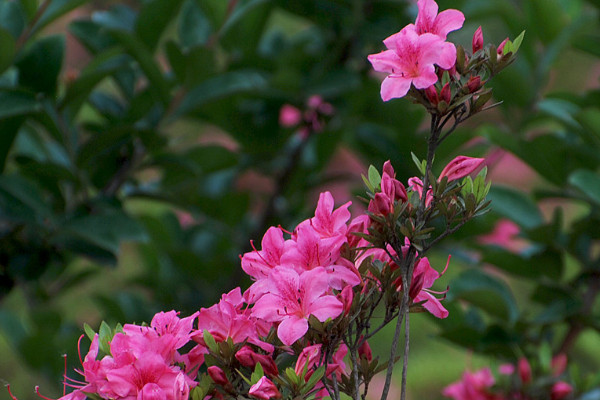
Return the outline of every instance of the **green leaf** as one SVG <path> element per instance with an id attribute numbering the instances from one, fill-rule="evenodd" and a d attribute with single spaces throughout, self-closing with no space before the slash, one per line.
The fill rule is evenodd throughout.
<path id="1" fill-rule="evenodd" d="M 14 141 L 25 118 L 23 117 L 13 117 L 9 118 L 0 120 L 0 173 L 3 172 L 6 165 L 6 160 Z M 0 99 L 2 95 L 0 92 Z M 2 103 L 1 99 L 0 103 Z"/>
<path id="2" fill-rule="evenodd" d="M 197 1 L 191 0 L 187 0 L 183 6 L 180 15 L 180 19 L 178 27 L 178 33 L 181 44 L 185 48 L 189 48 L 205 44 L 211 34 L 213 29 L 209 20 L 199 6 Z"/>
<path id="3" fill-rule="evenodd" d="M 166 108 L 170 101 L 170 87 L 153 57 L 146 45 L 132 35 L 124 31 L 116 30 L 111 30 L 111 34 L 125 49 L 137 62 L 149 81 L 152 90 Z"/>
<path id="4" fill-rule="evenodd" d="M 517 52 L 520 47 L 524 37 L 525 31 L 525 30 L 521 32 L 518 37 L 514 39 L 514 40 L 512 43 L 512 50 L 513 54 Z"/>
<path id="5" fill-rule="evenodd" d="M 99 248 L 112 254 L 115 256 L 119 254 L 119 247 L 122 242 L 127 241 L 146 242 L 148 239 L 147 234 L 138 222 L 120 211 L 107 211 L 109 212 L 88 215 L 76 218 L 66 222 L 61 228 L 53 240 L 56 242 L 69 244 L 77 251 L 85 253 L 86 249 L 77 246 L 77 240 Z"/>
<path id="6" fill-rule="evenodd" d="M 46 2 L 49 4 L 41 16 L 32 29 L 31 33 L 33 34 L 55 20 L 66 14 L 70 11 L 88 2 L 88 0 L 53 0 Z"/>
<path id="7" fill-rule="evenodd" d="M 368 178 L 370 183 L 373 188 L 377 188 L 380 186 L 381 182 L 381 176 L 377 168 L 372 165 L 370 165 L 368 171 Z"/>
<path id="8" fill-rule="evenodd" d="M 9 2 L 5 1 L 0 4 L 0 26 L 9 33 L 13 38 L 17 38 L 21 35 L 26 23 L 26 17 L 23 13 L 22 9 L 19 6 L 18 2 Z"/>
<path id="9" fill-rule="evenodd" d="M 263 4 L 272 1 L 270 0 L 248 0 L 240 4 L 227 19 L 225 23 L 220 30 L 220 35 L 223 36 L 246 16 L 250 12 L 255 8 Z"/>
<path id="10" fill-rule="evenodd" d="M 93 340 L 96 334 L 96 333 L 91 327 L 91 326 L 86 323 L 84 323 L 84 330 L 86 334 L 90 340 Z"/>
<path id="11" fill-rule="evenodd" d="M 113 331 L 108 324 L 103 320 L 98 331 L 99 339 L 99 349 L 107 355 L 111 355 L 110 348 L 110 342 L 114 336 Z"/>
<path id="12" fill-rule="evenodd" d="M 193 89 L 186 95 L 173 117 L 176 118 L 196 110 L 206 103 L 212 101 L 234 94 L 238 93 L 263 89 L 267 85 L 267 81 L 264 75 L 256 71 L 244 70 L 242 71 L 233 71 L 208 79 Z"/>
<path id="13" fill-rule="evenodd" d="M 570 184 L 585 194 L 587 198 L 594 202 L 598 205 L 600 205 L 600 176 L 596 173 L 592 171 L 588 170 L 583 170 L 579 169 L 581 170 L 577 170 L 570 175 L 568 180 Z"/>
<path id="14" fill-rule="evenodd" d="M 0 74 L 6 70 L 12 63 L 16 52 L 16 43 L 13 37 L 6 29 L 0 28 L 0 48 L 3 51 L 0 51 Z"/>
<path id="15" fill-rule="evenodd" d="M 452 281 L 446 300 L 452 301 L 458 299 L 463 299 L 493 315 L 513 324 L 517 321 L 519 314 L 518 308 L 513 295 L 508 285 L 496 278 L 480 270 L 474 269 L 470 269 L 465 271 Z"/>
<path id="16" fill-rule="evenodd" d="M 135 29 L 138 36 L 141 40 L 152 53 L 155 50 L 160 38 L 168 25 L 177 13 L 183 1 L 184 0 L 150 0 L 145 2 L 138 16 Z"/>
<path id="17" fill-rule="evenodd" d="M 41 92 L 52 96 L 56 93 L 58 81 L 58 76 L 61 70 L 65 49 L 65 40 L 64 36 L 54 35 L 45 37 L 35 42 L 16 63 L 19 73 L 19 82 L 22 86 L 30 89 L 36 92 Z"/>
<path id="18" fill-rule="evenodd" d="M 251 376 L 250 380 L 250 384 L 253 385 L 257 383 L 264 375 L 264 371 L 262 366 L 260 362 L 257 362 L 254 370 Z"/>
<path id="19" fill-rule="evenodd" d="M 51 220 L 53 216 L 52 211 L 43 196 L 40 190 L 33 184 L 20 176 L 12 175 L 0 176 L 0 214 L 5 218 L 16 219 L 20 221 L 27 221 L 40 223 L 46 219 Z"/>
<path id="20" fill-rule="evenodd" d="M 543 223 L 543 216 L 535 203 L 523 193 L 508 187 L 498 186 L 494 186 L 490 189 L 487 200 L 491 200 L 491 207 L 493 211 L 501 215 L 510 219 L 523 227 L 531 229 Z"/>
<path id="21" fill-rule="evenodd" d="M 203 339 L 206 345 L 213 353 L 218 354 L 219 352 L 219 348 L 214 338 L 210 332 L 208 330 L 204 329 L 202 333 L 203 335 Z"/>

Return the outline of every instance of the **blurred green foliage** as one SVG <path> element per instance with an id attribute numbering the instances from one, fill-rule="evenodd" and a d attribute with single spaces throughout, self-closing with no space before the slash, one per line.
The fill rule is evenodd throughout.
<path id="1" fill-rule="evenodd" d="M 340 164 L 340 154 L 350 152 L 358 161 L 379 166 L 389 158 L 403 180 L 415 174 L 410 154 L 424 155 L 427 120 L 424 111 L 404 100 L 381 103 L 378 80 L 365 57 L 383 49 L 380 41 L 413 20 L 417 8 L 412 2 L 375 0 L 154 0 L 122 2 L 90 2 L 83 0 L 0 0 L 0 320 L 0 347 L 14 355 L 0 362 L 0 378 L 26 385 L 50 377 L 58 394 L 63 353 L 76 354 L 75 342 L 84 321 L 97 326 L 102 318 L 112 323 L 149 320 L 154 312 L 175 308 L 186 314 L 213 303 L 225 290 L 244 284 L 237 257 L 271 225 L 291 226 L 313 211 L 316 192 L 343 181 L 358 189 L 357 171 L 335 172 L 355 164 Z M 469 47 L 472 34 L 481 23 L 486 41 L 496 43 L 527 30 L 518 61 L 490 83 L 501 106 L 461 128 L 440 148 L 435 161 L 442 166 L 459 152 L 476 157 L 503 149 L 526 163 L 536 173 L 526 190 L 496 184 L 490 195 L 493 212 L 467 226 L 441 246 L 470 268 L 455 274 L 446 303 L 451 312 L 447 320 L 439 321 L 439 337 L 460 346 L 510 362 L 523 354 L 537 356 L 543 343 L 568 352 L 584 370 L 598 370 L 600 265 L 598 247 L 600 216 L 600 94 L 596 69 L 600 55 L 599 2 L 578 0 L 439 0 L 440 9 L 459 8 L 467 15 L 466 26 L 451 38 Z M 286 103 L 302 109 L 307 99 L 317 93 L 336 108 L 321 133 L 303 142 L 296 133 L 278 124 L 279 109 Z M 489 232 L 500 217 L 516 222 L 527 245 L 518 251 L 478 243 L 472 237 Z M 592 345 L 578 346 L 577 338 L 590 331 Z M 598 384 L 581 378 L 580 391 Z"/>

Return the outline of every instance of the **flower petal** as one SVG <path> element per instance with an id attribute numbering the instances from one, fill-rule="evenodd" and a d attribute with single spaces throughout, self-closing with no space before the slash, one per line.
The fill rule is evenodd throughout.
<path id="1" fill-rule="evenodd" d="M 280 340 L 286 345 L 291 345 L 303 336 L 308 330 L 308 322 L 306 319 L 295 316 L 289 316 L 282 321 L 278 328 L 277 333 Z"/>

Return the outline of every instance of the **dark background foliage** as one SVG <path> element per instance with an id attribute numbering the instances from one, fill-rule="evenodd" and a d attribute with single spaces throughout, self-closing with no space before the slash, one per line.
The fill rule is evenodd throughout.
<path id="1" fill-rule="evenodd" d="M 247 285 L 237 258 L 273 224 L 289 228 L 313 212 L 319 190 L 331 189 L 340 203 L 360 193 L 360 174 L 390 158 L 403 180 L 416 174 L 410 152 L 423 157 L 428 120 L 423 110 L 403 99 L 384 103 L 379 98 L 380 78 L 373 73 L 365 56 L 383 50 L 382 40 L 415 19 L 416 3 L 405 1 L 363 0 L 155 0 L 122 2 L 71 0 L 1 0 L 0 5 L 0 315 L 0 375 L 22 399 L 33 398 L 29 386 L 42 383 L 48 393 L 59 394 L 63 352 L 76 367 L 76 342 L 84 323 L 148 321 L 157 310 L 179 309 L 184 315 L 211 304 L 236 285 Z M 439 150 L 435 161 L 438 168 L 458 154 L 487 157 L 493 183 L 492 211 L 441 244 L 439 264 L 448 252 L 453 254 L 447 300 L 450 317 L 435 324 L 420 315 L 415 329 L 424 329 L 413 348 L 412 387 L 417 396 L 439 397 L 439 387 L 458 377 L 463 365 L 444 366 L 460 347 L 485 357 L 472 360 L 475 365 L 512 361 L 524 354 L 537 359 L 566 350 L 575 364 L 573 374 L 580 392 L 590 391 L 586 400 L 600 398 L 598 377 L 587 373 L 598 370 L 600 263 L 598 248 L 600 216 L 600 122 L 598 1 L 568 0 L 479 0 L 439 1 L 440 9 L 457 8 L 466 14 L 465 28 L 450 37 L 469 49 L 473 32 L 482 24 L 485 42 L 497 43 L 527 30 L 518 61 L 490 83 L 501 105 L 459 129 Z M 279 110 L 285 103 L 304 109 L 308 98 L 316 93 L 335 107 L 335 113 L 325 119 L 323 131 L 304 140 L 292 129 L 278 125 Z M 490 232 L 499 219 L 511 220 L 521 229 L 518 249 L 480 243 L 476 237 Z M 440 336 L 446 344 L 439 350 L 433 336 Z M 434 376 L 432 364 L 449 372 Z"/>

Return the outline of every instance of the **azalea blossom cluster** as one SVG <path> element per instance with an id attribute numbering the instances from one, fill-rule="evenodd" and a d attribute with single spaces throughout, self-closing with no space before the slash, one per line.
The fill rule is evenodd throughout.
<path id="1" fill-rule="evenodd" d="M 544 366 L 547 371 L 539 371 L 536 377 L 530 363 L 524 356 L 515 364 L 503 364 L 499 366 L 498 371 L 501 378 L 497 381 L 489 368 L 484 368 L 474 372 L 465 371 L 461 380 L 444 388 L 443 395 L 456 400 L 529 400 L 539 398 L 554 400 L 568 399 L 573 391 L 572 385 L 565 381 L 566 376 L 567 358 L 565 354 L 559 354 L 551 359 L 550 365 Z"/>
<path id="2" fill-rule="evenodd" d="M 294 398 L 300 395 L 319 399 L 330 394 L 334 385 L 351 394 L 355 383 L 347 366 L 348 352 L 353 352 L 353 365 L 360 361 L 366 369 L 359 374 L 359 384 L 366 384 L 377 370 L 378 360 L 373 358 L 367 339 L 375 333 L 368 329 L 369 320 L 380 301 L 385 297 L 386 313 L 383 324 L 390 322 L 399 312 L 404 285 L 398 274 L 404 257 L 410 252 L 411 242 L 407 236 L 398 251 L 390 244 L 377 248 L 368 237 L 382 233 L 381 218 L 389 217 L 398 209 L 415 208 L 423 193 L 422 181 L 416 177 L 411 178 L 406 186 L 397 179 L 392 165 L 388 160 L 378 181 L 369 184 L 375 186 L 365 214 L 351 218 L 350 201 L 336 208 L 333 196 L 328 192 L 321 193 L 314 216 L 298 224 L 291 233 L 279 227 L 268 228 L 261 242 L 261 247 L 241 255 L 241 267 L 254 281 L 244 292 L 238 287 L 223 295 L 218 303 L 183 319 L 174 311 L 157 313 L 148 326 L 127 324 L 114 330 L 100 329 L 99 334 L 90 333 L 91 346 L 82 363 L 81 381 L 65 377 L 65 384 L 75 389 L 60 400 L 82 400 L 86 398 L 116 399 L 220 399 L 243 395 L 259 399 Z M 427 258 L 417 255 L 409 291 L 412 311 L 427 311 L 440 319 L 449 315 L 431 287 L 442 274 L 432 268 Z M 459 156 L 445 167 L 439 177 L 440 181 L 457 182 L 480 168 L 484 160 Z M 428 208 L 439 201 L 430 186 Z M 291 356 L 293 366 L 281 371 L 281 365 L 289 364 Z"/>
<path id="3" fill-rule="evenodd" d="M 465 20 L 463 13 L 458 10 L 450 9 L 438 13 L 438 4 L 433 0 L 419 0 L 417 4 L 419 12 L 414 24 L 410 24 L 383 41 L 387 49 L 381 52 L 368 57 L 375 71 L 387 74 L 381 85 L 381 96 L 384 101 L 409 95 L 414 101 L 423 105 L 434 115 L 453 115 L 457 123 L 482 110 L 491 97 L 491 90 L 483 86 L 492 77 L 513 62 L 522 39 L 522 34 L 513 42 L 507 38 L 497 46 L 491 45 L 484 47 L 483 32 L 481 26 L 474 32 L 471 46 L 472 52 L 468 53 L 463 47 L 447 41 L 448 34 L 461 28 Z"/>
<path id="4" fill-rule="evenodd" d="M 403 183 L 388 160 L 380 172 L 372 165 L 364 179 L 367 190 L 364 200 L 368 211 L 352 219 L 349 202 L 337 207 L 330 192 L 321 193 L 313 217 L 303 221 L 290 231 L 274 226 L 267 229 L 259 247 L 241 255 L 241 268 L 253 281 L 245 291 L 238 287 L 223 295 L 218 303 L 181 319 L 175 311 L 157 313 L 149 325 L 101 326 L 99 333 L 86 329 L 92 342 L 88 353 L 81 362 L 80 381 L 65 377 L 65 385 L 74 389 L 59 400 L 107 399 L 116 400 L 202 400 L 240 398 L 267 399 L 320 399 L 326 396 L 339 400 L 342 392 L 355 400 L 366 398 L 371 379 L 378 373 L 387 370 L 381 399 L 387 399 L 402 325 L 405 329 L 402 390 L 401 399 L 405 399 L 410 312 L 427 312 L 441 319 L 449 316 L 441 301 L 446 291 L 435 292 L 432 285 L 444 274 L 433 268 L 426 255 L 431 247 L 486 209 L 489 186 L 485 181 L 484 159 L 459 156 L 448 163 L 437 177 L 433 172 L 435 149 L 453 129 L 440 136 L 447 120 L 439 117 L 451 111 L 457 125 L 479 108 L 476 96 L 484 97 L 482 71 L 487 67 L 488 77 L 500 70 L 499 56 L 507 63 L 518 46 L 508 41 L 502 53 L 480 49 L 480 34 L 474 42 L 474 54 L 469 57 L 446 39 L 448 33 L 461 27 L 465 18 L 459 10 L 447 10 L 440 13 L 434 0 L 419 0 L 417 20 L 384 41 L 389 50 L 368 57 L 376 70 L 391 74 L 383 81 L 381 93 L 384 101 L 410 93 L 432 115 L 432 130 L 428 138 L 428 154 L 424 161 L 412 156 L 420 174 Z M 310 98 L 304 112 L 290 106 L 282 109 L 280 124 L 291 127 L 300 125 L 306 134 L 321 130 L 321 118 L 334 110 L 318 96 Z M 372 353 L 368 341 L 393 320 L 397 323 L 388 359 L 382 363 Z M 466 115 L 458 99 L 463 96 L 474 102 Z"/>

